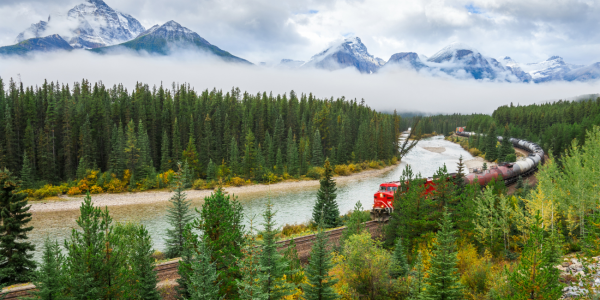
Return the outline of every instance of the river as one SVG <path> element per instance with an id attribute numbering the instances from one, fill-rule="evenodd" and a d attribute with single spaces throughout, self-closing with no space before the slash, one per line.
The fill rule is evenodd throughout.
<path id="1" fill-rule="evenodd" d="M 474 158 L 458 145 L 445 140 L 439 136 L 422 140 L 403 160 L 397 167 L 380 175 L 351 181 L 338 185 L 338 194 L 337 199 L 341 213 L 345 213 L 351 210 L 359 200 L 364 208 L 369 210 L 372 206 L 372 199 L 380 183 L 399 180 L 403 169 L 407 164 L 411 165 L 414 173 L 419 173 L 430 178 L 439 167 L 446 163 L 449 172 L 455 172 L 458 159 L 462 154 L 464 161 Z M 240 197 L 238 199 L 243 206 L 247 223 L 250 216 L 256 216 L 255 222 L 262 223 L 261 215 L 269 198 L 272 202 L 276 212 L 275 219 L 279 227 L 285 224 L 303 223 L 310 220 L 318 186 L 311 188 L 301 188 L 264 194 Z M 168 201 L 159 203 L 119 206 L 110 207 L 110 214 L 115 222 L 139 222 L 147 227 L 153 239 L 155 249 L 164 250 L 164 235 L 168 225 L 166 219 L 166 210 L 169 205 Z M 40 260 L 44 238 L 48 237 L 59 240 L 62 246 L 62 241 L 70 235 L 72 228 L 77 228 L 76 221 L 79 215 L 79 210 L 74 211 L 44 212 L 35 212 L 30 225 L 34 227 L 33 231 L 29 234 L 30 239 L 36 247 L 34 255 L 36 260 Z M 437 153 L 424 149 L 429 147 L 445 147 L 445 152 Z M 192 207 L 198 207 L 202 205 L 203 200 L 192 200 Z"/>

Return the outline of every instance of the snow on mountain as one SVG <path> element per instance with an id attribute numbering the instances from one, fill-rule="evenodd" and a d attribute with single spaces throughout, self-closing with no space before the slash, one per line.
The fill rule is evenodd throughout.
<path id="1" fill-rule="evenodd" d="M 392 55 L 388 61 L 385 66 L 387 68 L 391 66 L 397 66 L 407 68 L 411 68 L 417 71 L 427 67 L 422 61 L 418 54 L 413 52 L 403 52 L 397 53 Z"/>
<path id="2" fill-rule="evenodd" d="M 526 72 L 531 75 L 533 81 L 537 83 L 542 82 L 558 80 L 562 80 L 564 75 L 569 72 L 582 67 L 584 67 L 580 65 L 568 64 L 564 62 L 563 58 L 559 56 L 553 56 L 548 59 L 544 61 L 536 63 L 532 63 L 521 65 L 521 68 Z"/>
<path id="3" fill-rule="evenodd" d="M 567 81 L 588 81 L 600 79 L 600 61 L 591 65 L 575 69 L 563 75 L 563 79 Z"/>
<path id="4" fill-rule="evenodd" d="M 60 34 L 73 48 L 95 48 L 122 43 L 133 39 L 145 30 L 138 20 L 127 14 L 119 12 L 111 8 L 103 0 L 85 0 L 85 2 L 77 5 L 65 14 L 61 13 L 52 14 L 48 19 L 48 22 L 41 21 L 32 25 L 32 26 L 17 36 L 16 42 L 20 42 L 32 37 L 39 37 L 51 34 Z"/>
<path id="5" fill-rule="evenodd" d="M 518 78 L 523 82 L 530 82 L 533 80 L 531 75 L 523 70 L 518 63 L 511 58 L 507 56 L 501 60 L 501 64 L 508 70 L 510 71 Z"/>
<path id="6" fill-rule="evenodd" d="M 362 73 L 375 73 L 379 68 L 385 64 L 385 61 L 368 53 L 367 47 L 364 45 L 359 37 L 354 37 L 352 38 L 347 38 L 337 43 L 323 51 L 313 56 L 310 61 L 309 61 L 302 66 L 307 67 L 312 67 L 331 70 L 341 69 L 349 67 L 353 67 Z"/>
<path id="7" fill-rule="evenodd" d="M 92 49 L 93 52 L 106 54 L 121 49 L 126 49 L 158 55 L 168 55 L 180 50 L 193 51 L 197 51 L 217 56 L 223 60 L 231 62 L 236 62 L 250 64 L 250 62 L 235 56 L 211 44 L 195 32 L 185 27 L 174 21 L 169 21 L 162 25 L 156 25 L 143 32 L 137 37 L 130 41 L 116 45 Z"/>

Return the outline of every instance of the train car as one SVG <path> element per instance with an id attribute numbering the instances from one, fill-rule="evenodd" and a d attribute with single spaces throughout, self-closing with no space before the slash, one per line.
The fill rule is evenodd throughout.
<path id="1" fill-rule="evenodd" d="M 528 156 L 513 163 L 508 163 L 504 162 L 487 170 L 473 170 L 473 172 L 465 175 L 464 179 L 466 184 L 478 183 L 482 187 L 486 186 L 490 181 L 502 179 L 506 185 L 510 185 L 518 180 L 519 176 L 526 177 L 534 173 L 540 164 L 544 162 L 545 153 L 541 147 L 535 143 L 524 140 L 513 138 L 508 139 L 515 147 L 529 152 Z M 372 218 L 384 221 L 388 219 L 393 210 L 394 195 L 400 186 L 400 181 L 395 181 L 381 184 L 379 189 L 374 195 L 373 207 L 371 213 Z M 435 190 L 435 185 L 432 178 L 427 178 L 425 185 L 426 185 L 425 194 L 432 194 Z M 468 137 L 479 134 L 473 132 L 459 131 L 457 127 L 457 135 Z M 498 136 L 497 139 L 502 142 L 502 137 Z"/>

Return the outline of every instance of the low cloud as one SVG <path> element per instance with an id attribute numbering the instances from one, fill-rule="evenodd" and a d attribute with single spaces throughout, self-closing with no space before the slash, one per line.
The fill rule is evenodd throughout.
<path id="1" fill-rule="evenodd" d="M 233 86 L 253 94 L 264 91 L 276 94 L 289 93 L 292 89 L 297 93 L 312 93 L 320 98 L 328 98 L 365 99 L 367 105 L 381 111 L 418 111 L 428 113 L 491 113 L 499 106 L 512 103 L 522 105 L 569 98 L 579 95 L 600 93 L 600 83 L 573 83 L 559 82 L 539 84 L 486 82 L 427 76 L 413 71 L 397 69 L 378 74 L 361 74 L 352 69 L 333 71 L 309 69 L 281 69 L 220 62 L 196 53 L 183 52 L 167 57 L 131 54 L 126 52 L 109 55 L 99 55 L 80 50 L 68 53 L 62 52 L 40 54 L 24 58 L 0 58 L 0 74 L 6 85 L 11 77 L 16 81 L 20 77 L 24 85 L 40 86 L 45 80 L 69 84 L 84 78 L 94 82 L 102 81 L 108 87 L 121 83 L 131 91 L 137 82 L 170 88 L 172 83 L 188 83 L 197 91 L 215 88 L 229 91 Z"/>

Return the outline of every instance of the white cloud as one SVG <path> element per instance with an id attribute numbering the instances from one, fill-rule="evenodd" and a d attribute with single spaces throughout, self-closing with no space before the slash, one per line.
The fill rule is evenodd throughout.
<path id="1" fill-rule="evenodd" d="M 101 81 L 109 87 L 121 83 L 130 90 L 140 81 L 151 86 L 163 83 L 165 87 L 170 87 L 172 82 L 181 83 L 187 82 L 197 90 L 217 88 L 227 91 L 234 87 L 253 93 L 265 91 L 282 94 L 293 90 L 297 93 L 312 93 L 321 98 L 338 97 L 344 96 L 348 99 L 364 99 L 368 105 L 378 110 L 419 111 L 434 113 L 473 113 L 490 113 L 498 106 L 512 103 L 529 104 L 543 101 L 570 98 L 578 95 L 598 93 L 600 89 L 600 82 L 590 83 L 571 83 L 533 84 L 486 82 L 427 76 L 406 70 L 393 69 L 383 74 L 365 75 L 351 69 L 328 71 L 307 69 L 289 70 L 219 63 L 197 54 L 184 53 L 171 57 L 152 57 L 127 53 L 102 56 L 79 50 L 69 53 L 59 52 L 23 58 L 0 59 L 0 75 L 7 83 L 10 77 L 17 79 L 19 75 L 25 85 L 40 85 L 45 80 L 71 84 L 84 78 L 94 82 Z"/>

